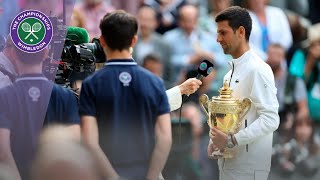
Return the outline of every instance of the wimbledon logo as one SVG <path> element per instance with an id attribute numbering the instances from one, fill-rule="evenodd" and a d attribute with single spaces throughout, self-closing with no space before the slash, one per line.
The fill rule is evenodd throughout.
<path id="1" fill-rule="evenodd" d="M 50 20 L 46 15 L 39 11 L 35 10 L 27 10 L 18 14 L 11 23 L 10 30 L 11 37 L 13 42 L 17 48 L 25 52 L 34 53 L 38 52 L 44 49 L 50 42 L 52 38 L 53 34 L 53 29 L 52 24 Z"/>

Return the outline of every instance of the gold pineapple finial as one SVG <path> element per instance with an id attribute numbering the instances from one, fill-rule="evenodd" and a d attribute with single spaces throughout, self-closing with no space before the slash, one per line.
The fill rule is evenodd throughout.
<path id="1" fill-rule="evenodd" d="M 228 83 L 230 82 L 227 80 L 225 80 L 222 89 L 221 87 L 219 91 L 220 93 L 220 97 L 223 98 L 232 98 L 232 89 L 230 88 Z"/>

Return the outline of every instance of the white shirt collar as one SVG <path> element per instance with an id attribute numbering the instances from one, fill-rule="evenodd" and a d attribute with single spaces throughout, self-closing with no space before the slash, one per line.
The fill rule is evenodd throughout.
<path id="1" fill-rule="evenodd" d="M 251 51 L 253 50 L 250 49 L 247 51 L 238 58 L 232 60 L 229 64 L 232 63 L 236 66 L 240 64 L 242 64 L 246 62 L 248 62 L 246 61 L 250 58 L 247 58 L 251 55 Z"/>

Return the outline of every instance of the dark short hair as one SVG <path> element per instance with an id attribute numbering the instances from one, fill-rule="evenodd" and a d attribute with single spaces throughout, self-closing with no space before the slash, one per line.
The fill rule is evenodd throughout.
<path id="1" fill-rule="evenodd" d="M 39 64 L 44 61 L 47 57 L 45 57 L 46 52 L 45 52 L 46 50 L 44 49 L 40 51 L 35 53 L 31 53 L 25 52 L 15 47 L 15 53 L 17 56 L 18 61 L 26 65 L 34 65 Z"/>
<path id="2" fill-rule="evenodd" d="M 229 26 L 235 31 L 241 26 L 243 26 L 245 29 L 245 37 L 248 42 L 251 33 L 252 27 L 252 20 L 248 11 L 244 8 L 242 8 L 238 6 L 232 6 L 217 14 L 215 20 L 216 22 L 227 21 L 228 21 Z"/>
<path id="3" fill-rule="evenodd" d="M 143 68 L 148 62 L 160 63 L 161 65 L 162 63 L 160 59 L 157 55 L 150 53 L 152 54 L 147 54 L 143 59 L 143 65 L 142 63 Z"/>
<path id="4" fill-rule="evenodd" d="M 135 35 L 137 34 L 138 26 L 136 18 L 130 14 L 122 10 L 118 10 L 107 14 L 104 16 L 100 23 L 100 27 L 101 33 L 106 43 L 110 49 L 114 50 L 118 50 L 129 49 L 132 40 Z"/>

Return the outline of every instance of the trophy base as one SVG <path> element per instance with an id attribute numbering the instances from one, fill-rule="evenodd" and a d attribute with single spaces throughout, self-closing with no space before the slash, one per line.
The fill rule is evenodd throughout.
<path id="1" fill-rule="evenodd" d="M 214 159 L 218 159 L 223 158 L 229 159 L 234 158 L 234 153 L 230 150 L 227 149 L 222 152 L 218 149 L 214 151 L 213 152 L 210 157 Z"/>

